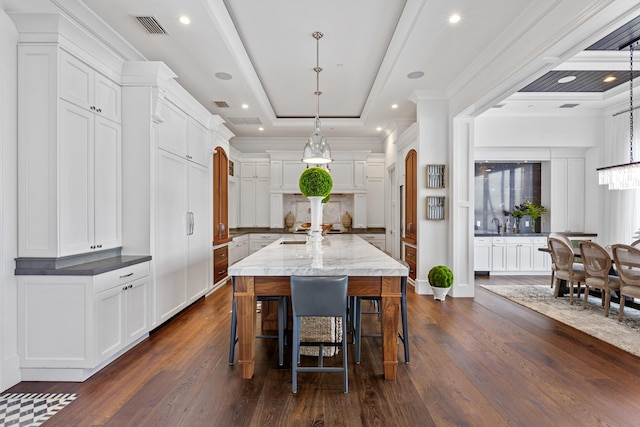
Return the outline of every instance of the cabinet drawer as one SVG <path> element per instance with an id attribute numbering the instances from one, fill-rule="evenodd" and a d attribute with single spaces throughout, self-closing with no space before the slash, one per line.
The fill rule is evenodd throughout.
<path id="1" fill-rule="evenodd" d="M 416 264 L 412 262 L 408 261 L 406 261 L 408 265 L 409 270 L 408 277 L 415 281 L 416 278 Z"/>
<path id="2" fill-rule="evenodd" d="M 223 279 L 227 276 L 228 262 L 228 247 L 226 246 L 214 250 L 214 284 Z"/>
<path id="3" fill-rule="evenodd" d="M 125 284 L 149 275 L 149 262 L 145 262 L 136 264 L 101 274 L 95 277 L 95 292 L 103 291 L 113 287 Z"/>
<path id="4" fill-rule="evenodd" d="M 416 249 L 410 246 L 405 245 L 405 261 L 407 262 L 411 262 L 416 263 L 417 259 Z"/>

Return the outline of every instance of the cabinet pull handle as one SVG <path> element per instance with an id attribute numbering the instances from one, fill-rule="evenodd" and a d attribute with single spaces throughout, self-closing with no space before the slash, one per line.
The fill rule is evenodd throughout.
<path id="1" fill-rule="evenodd" d="M 125 286 L 121 289 L 124 291 L 128 290 L 127 289 L 127 286 Z"/>
<path id="2" fill-rule="evenodd" d="M 194 216 L 193 212 L 187 212 L 188 222 L 187 235 L 193 235 L 194 231 Z"/>
<path id="3" fill-rule="evenodd" d="M 132 276 L 134 273 L 132 272 L 124 275 L 121 275 L 120 278 L 124 278 Z"/>
<path id="4" fill-rule="evenodd" d="M 90 106 L 90 110 L 95 111 L 96 109 L 96 107 L 94 106 Z"/>
<path id="5" fill-rule="evenodd" d="M 98 108 L 95 110 L 99 113 L 102 111 L 100 110 L 102 109 Z"/>

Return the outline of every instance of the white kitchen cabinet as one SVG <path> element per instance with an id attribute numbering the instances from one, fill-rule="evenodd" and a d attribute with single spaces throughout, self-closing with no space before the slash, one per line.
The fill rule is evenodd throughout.
<path id="1" fill-rule="evenodd" d="M 271 193 L 269 207 L 270 205 L 270 223 L 269 227 L 273 229 L 280 229 L 285 227 L 284 221 L 283 202 L 283 193 Z"/>
<path id="2" fill-rule="evenodd" d="M 354 203 L 352 223 L 352 228 L 367 228 L 367 195 L 363 193 L 355 193 L 354 196 Z"/>
<path id="3" fill-rule="evenodd" d="M 97 362 L 99 363 L 116 354 L 121 350 L 147 334 L 149 330 L 149 290 L 150 286 L 149 276 L 118 284 L 95 295 Z"/>
<path id="4" fill-rule="evenodd" d="M 207 166 L 211 152 L 208 132 L 203 126 L 193 119 L 185 112 L 171 101 L 167 100 L 164 104 L 162 110 L 162 116 L 163 122 L 160 126 L 162 130 L 158 135 L 158 146 L 164 149 L 188 160 Z"/>
<path id="5" fill-rule="evenodd" d="M 248 256 L 249 252 L 249 235 L 245 234 L 240 236 L 233 237 L 233 241 L 229 243 L 229 250 L 228 255 L 229 265 L 232 265 L 236 262 Z"/>
<path id="6" fill-rule="evenodd" d="M 18 169 L 19 203 L 19 257 L 62 257 L 121 246 L 121 136 L 120 113 L 120 89 L 118 85 L 58 46 L 20 45 L 19 50 L 19 95 L 22 111 L 18 135 L 19 164 Z"/>
<path id="7" fill-rule="evenodd" d="M 252 254 L 257 251 L 263 248 L 272 243 L 278 239 L 281 238 L 281 234 L 275 233 L 251 233 L 249 237 L 249 254 Z"/>
<path id="8" fill-rule="evenodd" d="M 360 234 L 359 236 L 370 243 L 377 247 L 382 251 L 384 252 L 386 249 L 386 239 L 385 234 Z"/>
<path id="9" fill-rule="evenodd" d="M 506 270 L 511 272 L 524 271 L 533 271 L 533 238 L 529 237 L 510 237 L 506 239 Z"/>
<path id="10" fill-rule="evenodd" d="M 22 380 L 83 381 L 107 363 L 138 342 L 149 333 L 149 262 L 143 262 L 93 276 L 64 276 L 60 275 L 18 276 L 18 340 Z"/>
<path id="11" fill-rule="evenodd" d="M 550 254 L 539 250 L 541 248 L 547 248 L 547 237 L 533 237 L 533 269 L 534 271 L 550 273 L 551 269 Z"/>
<path id="12" fill-rule="evenodd" d="M 367 178 L 366 183 L 366 227 L 385 227 L 385 184 L 383 178 Z"/>
<path id="13" fill-rule="evenodd" d="M 300 193 L 299 184 L 299 179 L 301 175 L 304 171 L 308 165 L 300 161 L 288 161 L 286 160 L 282 162 L 282 187 L 283 191 L 291 193 Z"/>
<path id="14" fill-rule="evenodd" d="M 331 174 L 333 181 L 333 192 L 338 192 L 342 190 L 349 191 L 353 191 L 354 187 L 354 161 L 334 161 L 329 165 Z M 364 191 L 364 179 L 361 187 Z"/>
<path id="15" fill-rule="evenodd" d="M 121 90 L 119 85 L 76 57 L 61 49 L 60 54 L 60 98 L 72 103 L 88 111 L 96 113 L 105 118 L 118 123 L 121 123 Z"/>
<path id="16" fill-rule="evenodd" d="M 361 190 L 365 188 L 367 184 L 366 179 L 366 161 L 353 161 L 353 187 L 357 190 Z"/>
<path id="17" fill-rule="evenodd" d="M 573 231 L 584 231 L 584 220 L 585 216 L 584 209 L 585 204 L 584 183 L 585 170 L 583 158 L 553 158 L 550 163 L 550 181 L 554 183 L 551 187 L 550 202 L 550 230 Z"/>
<path id="18" fill-rule="evenodd" d="M 367 162 L 366 167 L 366 179 L 377 178 L 385 178 L 385 166 L 383 162 Z"/>
<path id="19" fill-rule="evenodd" d="M 474 237 L 474 271 L 488 272 L 492 270 L 492 237 Z"/>
<path id="20" fill-rule="evenodd" d="M 240 227 L 270 227 L 270 182 L 269 178 L 252 177 L 252 178 L 245 177 L 240 179 Z"/>
<path id="21" fill-rule="evenodd" d="M 495 236 L 492 240 L 492 249 L 491 258 L 492 266 L 491 271 L 494 272 L 506 271 L 506 238 L 495 238 Z"/>
<path id="22" fill-rule="evenodd" d="M 158 154 L 158 226 L 156 237 L 155 259 L 156 263 L 156 296 L 157 322 L 161 323 L 167 320 L 184 308 L 191 302 L 204 294 L 208 286 L 209 268 L 211 261 L 210 246 L 211 242 L 209 229 L 210 219 L 206 203 L 210 200 L 208 196 L 208 172 L 206 168 L 159 148 Z"/>
<path id="23" fill-rule="evenodd" d="M 241 166 L 241 178 L 269 178 L 270 176 L 271 166 L 269 162 L 242 161 Z"/>
<path id="24" fill-rule="evenodd" d="M 281 191 L 283 187 L 283 162 L 280 160 L 271 160 L 270 167 L 270 177 L 271 189 L 275 191 Z"/>

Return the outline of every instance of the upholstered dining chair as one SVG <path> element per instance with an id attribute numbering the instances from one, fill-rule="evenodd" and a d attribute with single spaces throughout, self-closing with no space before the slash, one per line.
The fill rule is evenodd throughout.
<path id="1" fill-rule="evenodd" d="M 572 247 L 565 241 L 558 238 L 550 237 L 548 240 L 550 249 L 552 254 L 552 259 L 556 266 L 555 279 L 554 298 L 558 297 L 561 279 L 565 281 L 569 287 L 570 293 L 570 304 L 573 304 L 573 300 L 574 286 L 577 286 L 578 298 L 580 294 L 580 283 L 585 283 L 585 272 L 574 267 L 574 253 Z"/>
<path id="2" fill-rule="evenodd" d="M 291 276 L 290 280 L 291 298 L 291 303 L 293 315 L 292 364 L 292 392 L 297 394 L 297 372 L 343 372 L 344 393 L 348 393 L 347 334 L 347 298 L 348 276 Z M 338 317 L 342 319 L 342 338 L 340 343 L 332 342 L 301 342 L 301 317 Z M 299 366 L 300 360 L 300 345 L 318 345 L 318 366 Z M 324 354 L 324 346 L 340 346 L 342 353 L 342 367 L 332 367 L 324 366 L 323 360 Z"/>
<path id="3" fill-rule="evenodd" d="M 640 247 L 640 239 L 639 239 L 637 240 L 636 240 L 630 244 L 630 246 L 635 247 Z"/>
<path id="4" fill-rule="evenodd" d="M 620 307 L 618 320 L 622 321 L 623 314 L 625 303 L 625 297 L 640 298 L 640 248 L 634 247 L 630 245 L 620 244 L 613 244 L 612 250 L 617 272 L 620 278 L 620 288 L 619 292 L 620 298 Z"/>
<path id="5" fill-rule="evenodd" d="M 572 247 L 571 241 L 565 233 L 555 232 L 549 232 L 547 239 L 547 244 L 550 250 L 549 242 L 549 238 L 556 238 L 565 241 L 568 245 Z M 552 255 L 551 266 L 551 288 L 555 287 L 554 286 L 555 278 L 555 272 L 557 269 Z"/>
<path id="6" fill-rule="evenodd" d="M 258 296 L 256 301 L 260 302 L 277 301 L 278 305 L 278 335 L 256 335 L 256 338 L 278 338 L 279 366 L 284 366 L 284 357 L 285 329 L 287 324 L 288 298 L 285 296 Z M 229 357 L 229 365 L 234 365 L 235 357 L 235 347 L 238 341 L 237 332 L 237 319 L 236 308 L 235 285 L 235 277 L 232 277 L 232 291 L 233 295 L 232 300 L 231 323 Z"/>
<path id="7" fill-rule="evenodd" d="M 620 289 L 620 281 L 618 276 L 609 274 L 611 269 L 612 263 L 610 254 L 600 245 L 595 242 L 589 241 L 580 241 L 580 251 L 585 273 L 585 292 L 583 300 L 583 308 L 587 309 L 586 306 L 590 288 L 597 288 L 601 290 L 602 297 L 602 301 L 605 311 L 605 317 L 609 317 L 610 299 L 610 295 L 611 291 Z"/>

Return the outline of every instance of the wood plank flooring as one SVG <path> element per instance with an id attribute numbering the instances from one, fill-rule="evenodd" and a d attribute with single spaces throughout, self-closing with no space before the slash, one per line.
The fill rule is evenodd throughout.
<path id="1" fill-rule="evenodd" d="M 300 373 L 298 395 L 291 394 L 290 354 L 286 355 L 285 368 L 277 367 L 277 340 L 257 340 L 255 377 L 251 380 L 240 380 L 238 366 L 228 366 L 228 346 L 231 298 L 230 285 L 198 302 L 122 357 L 83 383 L 23 382 L 11 388 L 10 392 L 37 392 L 78 393 L 79 398 L 47 422 L 46 426 L 452 426 L 640 426 L 640 359 L 621 350 L 477 287 L 475 299 L 447 298 L 444 303 L 408 290 L 409 324 L 411 336 L 411 363 L 405 365 L 400 345 L 398 381 L 383 381 L 380 339 L 364 337 L 361 365 L 350 364 L 349 394 L 342 393 L 342 374 L 324 373 Z M 477 283 L 530 285 L 550 282 L 548 277 L 513 276 L 507 277 L 478 278 Z M 370 331 L 378 327 L 376 316 L 369 315 L 366 326 Z M 349 357 L 353 362 L 353 345 Z"/>

